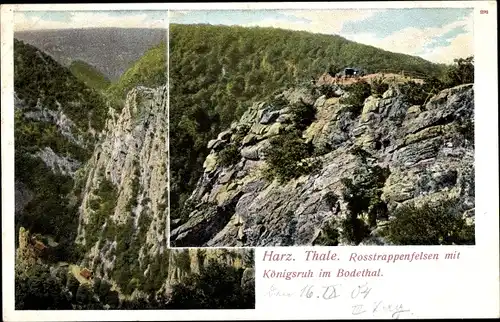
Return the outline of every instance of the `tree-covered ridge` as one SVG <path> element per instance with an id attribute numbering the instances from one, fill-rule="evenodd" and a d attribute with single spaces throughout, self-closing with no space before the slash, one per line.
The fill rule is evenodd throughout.
<path id="1" fill-rule="evenodd" d="M 81 60 L 77 60 L 73 61 L 69 67 L 70 71 L 80 80 L 84 82 L 88 87 L 103 91 L 108 88 L 111 84 L 111 82 L 106 76 L 93 66 Z"/>
<path id="2" fill-rule="evenodd" d="M 81 130 L 86 131 L 89 126 L 99 131 L 104 127 L 107 111 L 105 102 L 101 95 L 76 78 L 69 69 L 62 66 L 49 56 L 36 48 L 14 38 L 14 90 L 27 108 L 34 109 L 39 100 L 43 107 L 52 110 L 58 110 L 59 106 L 62 110 Z"/>
<path id="3" fill-rule="evenodd" d="M 118 81 L 114 83 L 107 89 L 107 93 L 110 98 L 115 101 L 120 101 L 124 100 L 127 93 L 133 88 L 137 86 L 142 86 L 154 88 L 166 84 L 167 80 L 166 49 L 166 42 L 162 42 L 159 44 L 149 49 L 141 58 L 131 65 L 129 69 L 122 75 Z"/>
<path id="4" fill-rule="evenodd" d="M 254 28 L 201 25 L 174 25 L 170 25 L 170 70 L 171 84 L 179 88 L 186 94 L 196 95 L 198 101 L 204 100 L 218 104 L 226 99 L 236 99 L 235 106 L 228 102 L 218 108 L 223 112 L 234 112 L 235 107 L 243 108 L 246 101 L 268 95 L 276 90 L 319 75 L 327 70 L 331 64 L 341 67 L 358 66 L 368 74 L 388 69 L 415 72 L 438 76 L 442 70 L 440 66 L 417 57 L 385 51 L 378 48 L 353 42 L 338 36 L 326 35 L 270 28 Z M 222 120 L 227 126 L 234 118 L 229 114 L 223 116 Z"/>
<path id="5" fill-rule="evenodd" d="M 171 204 L 173 217 L 177 216 L 178 205 L 183 203 L 192 190 L 201 173 L 201 167 L 208 152 L 206 146 L 209 140 L 216 138 L 217 134 L 238 119 L 253 102 L 268 99 L 273 93 L 311 79 L 316 79 L 333 65 L 339 68 L 353 66 L 361 68 L 367 73 L 385 70 L 403 70 L 439 77 L 443 70 L 442 66 L 434 64 L 418 57 L 394 53 L 347 40 L 343 37 L 269 28 L 254 28 L 202 25 L 178 25 L 174 24 L 170 26 L 169 47 L 170 123 L 171 186 Z"/>
<path id="6" fill-rule="evenodd" d="M 15 31 L 14 37 L 38 48 L 51 56 L 63 66 L 68 66 L 75 60 L 82 60 L 96 68 L 112 81 L 117 81 L 122 74 L 150 48 L 166 39 L 167 33 L 166 28 L 129 28 L 122 26 L 118 28 L 109 27 L 87 28 L 58 29 Z"/>
<path id="7" fill-rule="evenodd" d="M 97 92 L 75 77 L 69 69 L 62 66 L 48 55 L 34 47 L 14 38 L 14 89 L 16 98 L 15 122 L 14 126 L 16 191 L 28 190 L 31 196 L 16 216 L 16 231 L 22 226 L 34 232 L 49 235 L 59 243 L 61 258 L 71 256 L 77 225 L 77 198 L 71 198 L 74 182 L 72 174 L 62 170 L 60 166 L 66 164 L 75 170 L 89 159 L 95 142 L 91 129 L 98 131 L 102 130 L 106 121 L 107 107 L 104 98 Z"/>

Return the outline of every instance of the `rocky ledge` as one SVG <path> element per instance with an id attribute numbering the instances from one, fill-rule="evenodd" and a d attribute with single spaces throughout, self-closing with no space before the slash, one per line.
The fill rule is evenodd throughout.
<path id="1" fill-rule="evenodd" d="M 305 89 L 288 90 L 274 98 L 282 104 L 266 102 L 255 103 L 240 119 L 207 145 L 211 152 L 204 163 L 204 173 L 184 208 L 184 216 L 171 222 L 171 245 L 177 247 L 200 246 L 281 246 L 322 244 L 331 227 L 337 227 L 341 234 L 334 245 L 354 244 L 342 236 L 341 222 L 352 214 L 356 200 L 352 201 L 353 191 L 367 189 L 367 182 L 375 182 L 378 209 L 376 219 L 371 221 L 369 230 L 357 244 L 387 245 L 391 243 L 378 232 L 393 219 L 394 209 L 411 204 L 416 206 L 437 204 L 449 200 L 458 200 L 456 211 L 466 219 L 468 225 L 474 225 L 474 113 L 473 84 L 467 84 L 441 91 L 421 105 L 411 105 L 397 85 L 390 86 L 382 95 L 373 95 L 366 98 L 361 110 L 355 113 L 341 103 L 341 98 L 350 95 L 339 88 L 331 98 L 316 95 Z M 315 120 L 301 132 L 303 141 L 312 145 L 315 151 L 314 158 L 321 163 L 316 171 L 293 178 L 285 182 L 267 179 L 264 174 L 267 166 L 266 157 L 272 138 L 280 135 L 293 127 L 290 109 L 298 101 L 315 106 Z M 238 148 L 233 164 L 221 163 L 223 152 L 229 145 Z M 360 215 L 361 220 L 368 221 L 365 213 Z"/>

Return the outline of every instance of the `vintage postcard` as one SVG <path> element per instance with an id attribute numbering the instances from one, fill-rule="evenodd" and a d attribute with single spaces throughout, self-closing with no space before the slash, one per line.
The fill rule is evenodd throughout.
<path id="1" fill-rule="evenodd" d="M 282 319 L 389 319 L 499 317 L 498 162 L 496 3 L 487 1 L 431 1 L 427 2 L 120 4 L 2 5 L 2 208 L 3 320 L 10 321 Z"/>

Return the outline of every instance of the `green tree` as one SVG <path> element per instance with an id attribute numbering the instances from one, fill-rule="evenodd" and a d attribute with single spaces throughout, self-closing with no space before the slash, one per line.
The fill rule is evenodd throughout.
<path id="1" fill-rule="evenodd" d="M 86 284 L 80 284 L 80 285 L 77 290 L 76 295 L 76 302 L 81 305 L 85 305 L 91 303 L 93 300 L 93 294 L 91 286 L 90 286 Z"/>
<path id="2" fill-rule="evenodd" d="M 243 290 L 241 286 L 242 270 L 215 261 L 211 261 L 207 266 L 201 268 L 200 274 L 194 274 L 183 281 L 173 286 L 171 301 L 168 303 L 167 308 L 178 309 L 249 309 L 254 307 L 254 296 L 252 296 L 253 290 Z"/>
<path id="3" fill-rule="evenodd" d="M 294 104 L 290 108 L 290 112 L 292 116 L 292 121 L 297 129 L 301 130 L 305 130 L 314 120 L 316 115 L 316 109 L 313 104 L 308 104 L 302 100 Z"/>
<path id="4" fill-rule="evenodd" d="M 413 204 L 407 204 L 396 209 L 392 214 L 394 218 L 390 222 L 386 232 L 388 239 L 395 244 L 400 245 L 453 245 L 474 244 L 475 237 L 474 230 L 474 226 L 468 226 L 465 220 L 460 216 L 463 212 L 459 207 L 460 203 L 455 200 L 451 199 L 434 204 L 425 204 L 421 206 L 417 206 Z"/>
<path id="5" fill-rule="evenodd" d="M 361 80 L 351 85 L 348 85 L 346 88 L 348 95 L 346 98 L 343 98 L 339 101 L 343 104 L 346 104 L 350 106 L 349 110 L 357 115 L 359 115 L 362 110 L 364 103 L 365 99 L 371 95 L 372 91 L 370 84 L 363 80 Z"/>
<path id="6" fill-rule="evenodd" d="M 219 159 L 218 157 L 219 164 L 225 167 L 230 166 L 235 164 L 241 160 L 241 155 L 239 150 L 236 144 L 228 144 L 224 149 L 219 152 Z"/>
<path id="7" fill-rule="evenodd" d="M 270 145 L 265 151 L 268 168 L 267 172 L 271 179 L 277 178 L 281 182 L 285 182 L 291 179 L 311 172 L 316 169 L 318 165 L 312 160 L 304 160 L 312 156 L 313 150 L 312 146 L 309 144 L 305 144 L 296 131 L 282 134 L 272 138 L 270 141 Z"/>
<path id="8" fill-rule="evenodd" d="M 272 98 L 276 92 L 315 78 L 331 68 L 332 72 L 339 67 L 352 65 L 359 66 L 368 72 L 384 69 L 396 69 L 424 73 L 436 77 L 442 73 L 443 67 L 416 57 L 392 53 L 372 47 L 351 42 L 341 37 L 270 28 L 248 28 L 232 26 L 188 25 L 170 24 L 170 69 L 169 73 L 170 87 L 170 143 L 171 205 L 170 214 L 172 219 L 179 218 L 184 213 L 182 209 L 184 202 L 191 193 L 203 171 L 203 162 L 210 151 L 206 147 L 207 143 L 236 120 L 255 102 Z M 206 112 L 205 125 L 197 130 L 195 117 L 191 112 L 195 106 L 202 107 Z M 336 91 L 325 87 L 325 92 L 334 97 Z"/>
<path id="9" fill-rule="evenodd" d="M 454 59 L 454 64 L 448 68 L 446 75 L 448 82 L 450 87 L 459 85 L 463 84 L 474 83 L 474 56 L 469 56 L 471 57 Z"/>
<path id="10" fill-rule="evenodd" d="M 56 277 L 52 277 L 47 266 L 36 265 L 25 274 L 16 274 L 15 281 L 15 306 L 17 310 L 57 310 L 72 309 L 71 301 L 68 293 L 66 293 L 62 285 Z"/>
<path id="11" fill-rule="evenodd" d="M 341 71 L 341 67 L 337 64 L 333 63 L 331 63 L 328 67 L 327 71 L 329 75 L 333 77 L 338 73 Z"/>
<path id="12" fill-rule="evenodd" d="M 357 170 L 351 178 L 343 178 L 342 181 L 345 187 L 343 194 L 344 199 L 347 203 L 347 208 L 349 212 L 346 218 L 342 220 L 340 226 L 342 230 L 341 236 L 350 243 L 359 244 L 364 238 L 368 236 L 370 229 L 376 225 L 377 220 L 387 216 L 384 212 L 384 204 L 380 198 L 385 181 L 390 173 L 388 169 L 377 166 L 373 166 Z M 364 159 L 364 151 L 359 149 L 356 153 Z M 368 222 L 359 217 L 365 213 L 368 218 Z"/>

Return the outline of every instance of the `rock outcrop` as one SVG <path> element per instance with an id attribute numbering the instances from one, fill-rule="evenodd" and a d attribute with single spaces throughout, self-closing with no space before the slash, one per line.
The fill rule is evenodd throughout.
<path id="1" fill-rule="evenodd" d="M 19 244 L 16 250 L 16 270 L 21 271 L 19 272 L 24 272 L 40 262 L 40 260 L 37 255 L 36 250 L 31 241 L 31 234 L 25 229 L 22 226 L 19 231 L 18 240 Z"/>
<path id="2" fill-rule="evenodd" d="M 172 225 L 171 244 L 177 247 L 202 246 L 273 246 L 314 245 L 330 226 L 338 223 L 349 215 L 349 203 L 345 200 L 346 188 L 345 177 L 354 185 L 363 186 L 379 172 L 382 186 L 378 188 L 381 210 L 375 226 L 361 244 L 388 244 L 377 233 L 382 225 L 390 221 L 392 210 L 408 203 L 418 204 L 433 203 L 458 197 L 461 211 L 468 214 L 469 224 L 473 224 L 474 194 L 474 141 L 473 131 L 474 113 L 473 84 L 467 84 L 444 90 L 430 99 L 423 105 L 410 105 L 396 84 L 380 95 L 373 95 L 367 98 L 361 111 L 355 113 L 339 102 L 339 97 L 316 96 L 304 90 L 287 91 L 274 99 L 285 103 L 280 105 L 264 102 L 255 104 L 233 125 L 207 144 L 211 151 L 204 164 L 204 173 L 184 208 L 183 217 Z M 267 180 L 263 173 L 266 168 L 266 153 L 270 139 L 292 127 L 290 108 L 298 100 L 316 107 L 316 119 L 302 132 L 303 140 L 314 145 L 315 157 L 322 163 L 318 170 L 283 183 Z M 230 145 L 237 145 L 239 154 L 231 166 L 220 162 L 222 151 Z M 348 95 L 339 88 L 334 96 Z M 345 240 L 340 240 L 339 245 L 350 243 Z"/>
<path id="3" fill-rule="evenodd" d="M 47 143 L 59 141 L 59 146 L 70 145 L 74 147 L 73 151 L 81 152 L 86 151 L 92 148 L 94 137 L 93 130 L 85 131 L 81 129 L 65 114 L 61 105 L 56 100 L 57 110 L 52 110 L 44 106 L 39 99 L 35 107 L 29 108 L 22 99 L 14 92 L 14 104 L 16 116 L 16 127 L 25 127 L 30 129 L 33 142 L 28 143 L 32 146 L 27 146 L 25 142 L 19 143 L 19 137 L 17 137 L 16 148 L 17 153 L 23 157 L 37 159 L 42 161 L 50 172 L 63 176 L 74 177 L 76 171 L 82 166 L 82 162 L 78 160 L 76 156 L 71 153 L 64 154 L 53 150 Z M 35 188 L 30 190 L 26 183 L 16 179 L 15 183 L 16 201 L 15 213 L 18 214 L 22 212 L 27 204 L 35 197 L 37 193 Z M 53 133 L 47 130 L 36 133 L 36 128 L 54 128 Z M 34 175 L 43 175 L 41 172 Z M 19 163 L 19 158 L 15 160 Z M 20 132 L 24 130 L 17 130 Z"/>
<path id="4" fill-rule="evenodd" d="M 26 107 L 22 101 L 15 95 L 15 108 L 23 112 L 24 119 L 55 125 L 59 133 L 70 142 L 78 145 L 84 147 L 88 146 L 88 134 L 76 126 L 75 122 L 68 117 L 64 112 L 63 106 L 58 102 L 56 101 L 57 110 L 53 110 L 43 106 L 39 98 L 35 107 L 30 109 Z M 91 128 L 89 132 L 94 132 Z"/>
<path id="5" fill-rule="evenodd" d="M 88 248 L 93 247 L 93 251 L 88 254 L 91 262 L 99 258 L 104 271 L 112 269 L 118 231 L 109 235 L 107 239 L 103 237 L 103 232 L 106 227 L 124 225 L 131 220 L 133 225 L 130 233 L 135 234 L 139 229 L 139 221 L 145 221 L 142 233 L 146 239 L 141 247 L 141 258 L 144 254 L 155 255 L 165 250 L 167 238 L 167 188 L 168 184 L 167 123 L 167 86 L 156 89 L 139 87 L 129 92 L 123 109 L 120 114 L 112 113 L 91 158 L 83 170 L 83 183 L 82 204 L 80 208 L 80 223 L 77 240 Z M 101 203 L 109 202 L 110 206 L 103 214 L 102 208 L 91 207 L 94 199 Z M 88 236 L 96 239 L 95 245 L 89 243 Z M 115 193 L 110 194 L 102 190 L 104 186 Z M 99 226 L 92 225 L 98 220 Z"/>

